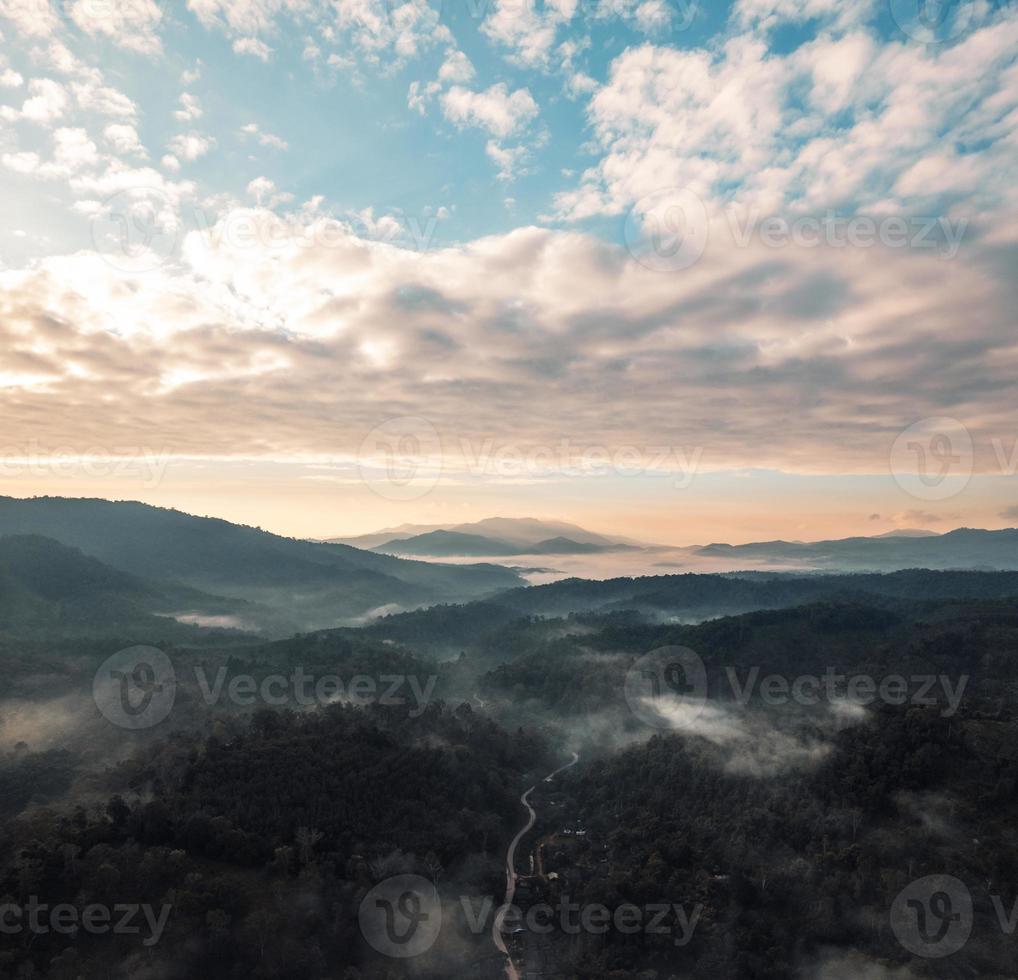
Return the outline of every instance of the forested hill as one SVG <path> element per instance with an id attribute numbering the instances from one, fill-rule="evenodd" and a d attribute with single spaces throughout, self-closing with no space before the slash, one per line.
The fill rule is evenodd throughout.
<path id="1" fill-rule="evenodd" d="M 47 497 L 24 499 L 0 498 L 0 535 L 43 534 L 123 571 L 152 580 L 177 582 L 215 593 L 251 599 L 278 611 L 278 634 L 305 628 L 320 628 L 361 617 L 383 607 L 409 608 L 439 602 L 466 601 L 521 583 L 513 571 L 496 565 L 445 565 L 400 559 L 337 544 L 324 544 L 283 537 L 255 528 L 130 501 Z"/>

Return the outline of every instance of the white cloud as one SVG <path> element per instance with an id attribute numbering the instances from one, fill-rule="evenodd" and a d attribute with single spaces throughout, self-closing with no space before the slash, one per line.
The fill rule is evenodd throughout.
<path id="1" fill-rule="evenodd" d="M 187 161 L 194 161 L 208 153 L 214 144 L 214 139 L 206 137 L 196 132 L 180 134 L 171 140 L 168 147 L 172 154 L 179 159 Z"/>
<path id="2" fill-rule="evenodd" d="M 221 30 L 233 39 L 235 51 L 267 58 L 271 50 L 265 39 L 289 30 L 302 29 L 311 34 L 304 50 L 304 58 L 316 64 L 323 62 L 337 68 L 351 68 L 354 63 L 348 54 L 351 47 L 365 61 L 380 65 L 385 58 L 398 65 L 430 47 L 454 45 L 452 34 L 442 22 L 437 8 L 426 0 L 406 0 L 394 5 L 385 0 L 218 0 L 188 0 L 188 6 L 206 27 Z"/>
<path id="3" fill-rule="evenodd" d="M 45 125 L 64 116 L 68 107 L 68 98 L 64 86 L 51 79 L 44 78 L 31 80 L 28 85 L 29 95 L 19 111 L 7 106 L 0 107 L 0 115 L 9 121 L 25 120 Z"/>
<path id="4" fill-rule="evenodd" d="M 751 26 L 766 30 L 783 23 L 802 23 L 814 20 L 828 23 L 835 27 L 846 28 L 866 22 L 872 15 L 877 5 L 875 0 L 857 0 L 851 3 L 845 3 L 840 0 L 737 0 L 732 15 L 735 21 L 745 26 Z"/>
<path id="5" fill-rule="evenodd" d="M 855 211 L 893 208 L 932 195 L 977 190 L 990 198 L 1010 194 L 1009 172 L 1018 120 L 1018 75 L 1012 75 L 1018 43 L 1018 19 L 1003 17 L 951 46 L 930 50 L 920 45 L 892 43 L 878 46 L 871 37 L 854 31 L 835 38 L 823 35 L 787 54 L 776 54 L 754 33 L 732 37 L 719 50 L 678 49 L 649 45 L 629 49 L 613 61 L 609 79 L 591 98 L 588 117 L 605 156 L 577 188 L 558 197 L 559 214 L 574 218 L 621 211 L 647 195 L 669 188 L 686 188 L 715 204 L 736 193 L 741 204 L 773 211 L 851 207 Z M 981 147 L 976 157 L 944 148 L 987 141 L 997 146 Z"/>
<path id="6" fill-rule="evenodd" d="M 476 73 L 473 65 L 463 52 L 458 50 L 454 50 L 449 52 L 438 73 L 438 80 L 442 83 L 454 83 L 459 82 L 466 83 L 472 81 Z"/>
<path id="7" fill-rule="evenodd" d="M 2 157 L 3 165 L 13 171 L 47 180 L 66 179 L 76 174 L 96 168 L 101 159 L 96 146 L 84 129 L 75 127 L 64 127 L 54 130 L 52 135 L 53 145 L 53 157 L 49 160 L 43 160 L 36 152 L 22 152 L 6 154 Z"/>
<path id="8" fill-rule="evenodd" d="M 263 146 L 266 146 L 281 150 L 289 149 L 289 145 L 285 140 L 278 136 L 268 132 L 261 130 L 257 123 L 252 122 L 242 126 L 240 130 L 244 134 L 252 136 Z"/>
<path id="9" fill-rule="evenodd" d="M 441 102 L 446 118 L 460 127 L 474 126 L 488 130 L 492 135 L 503 138 L 510 136 L 526 127 L 538 115 L 538 106 L 526 88 L 516 90 L 510 93 L 505 83 L 498 83 L 481 92 L 470 91 L 460 86 L 454 86 L 442 95 Z"/>
<path id="10" fill-rule="evenodd" d="M 486 154 L 499 167 L 498 179 L 505 181 L 511 181 L 522 175 L 521 166 L 527 156 L 527 151 L 525 147 L 504 147 L 494 140 L 489 140 L 486 145 Z"/>
<path id="11" fill-rule="evenodd" d="M 573 18 L 577 5 L 576 0 L 550 0 L 542 5 L 526 0 L 495 0 L 494 9 L 482 24 L 481 31 L 492 40 L 511 50 L 510 60 L 525 67 L 544 67 L 548 65 L 549 55 L 555 44 L 558 30 Z"/>
<path id="12" fill-rule="evenodd" d="M 232 46 L 234 53 L 253 56 L 265 62 L 269 61 L 273 49 L 264 42 L 259 39 L 251 37 L 239 38 L 234 41 Z"/>
<path id="13" fill-rule="evenodd" d="M 13 171 L 24 174 L 34 173 L 40 167 L 40 159 L 37 153 L 29 151 L 22 151 L 13 153 L 4 153 L 0 159 L 4 167 Z"/>
<path id="14" fill-rule="evenodd" d="M 57 29 L 59 20 L 50 0 L 0 0 L 0 16 L 13 22 L 22 35 L 45 37 Z"/>
<path id="15" fill-rule="evenodd" d="M 7 88 L 17 88 L 22 86 L 24 82 L 23 76 L 14 70 L 8 68 L 0 72 L 0 86 Z"/>
<path id="16" fill-rule="evenodd" d="M 80 108 L 103 115 L 128 119 L 136 118 L 138 110 L 136 104 L 127 96 L 116 89 L 102 84 L 99 78 L 90 76 L 85 81 L 71 81 L 71 89 Z"/>
<path id="17" fill-rule="evenodd" d="M 87 132 L 81 128 L 60 128 L 53 133 L 54 147 L 54 162 L 63 174 L 69 175 L 84 169 L 88 169 L 98 164 L 99 157 L 96 145 L 88 136 Z"/>
<path id="18" fill-rule="evenodd" d="M 130 124 L 122 124 L 114 123 L 106 126 L 103 133 L 108 143 L 113 147 L 116 152 L 129 155 L 146 156 L 146 152 L 140 141 L 136 128 Z"/>
<path id="19" fill-rule="evenodd" d="M 178 172 L 181 168 L 181 164 L 178 158 L 171 154 L 166 154 L 161 158 L 160 162 L 164 169 L 174 173 Z"/>
<path id="20" fill-rule="evenodd" d="M 104 35 L 120 46 L 141 54 L 158 54 L 161 50 L 161 43 L 156 32 L 162 18 L 162 13 L 155 0 L 130 0 L 126 2 L 105 2 L 97 3 L 93 0 L 74 0 L 67 9 L 70 17 L 80 29 L 91 36 Z"/>
<path id="21" fill-rule="evenodd" d="M 918 416 L 940 414 L 952 392 L 965 391 L 965 423 L 992 458 L 991 437 L 1009 433 L 1018 356 L 1013 343 L 1013 285 L 1005 259 L 1013 237 L 1013 212 L 998 217 L 1012 237 L 998 248 L 972 247 L 948 262 L 935 254 L 883 248 L 775 251 L 757 243 L 738 248 L 721 225 L 700 262 L 678 273 L 661 274 L 587 235 L 531 227 L 458 245 L 419 251 L 387 244 L 402 224 L 396 215 L 364 215 L 378 241 L 357 236 L 341 222 L 319 216 L 277 215 L 253 206 L 225 214 L 209 232 L 195 231 L 184 239 L 182 262 L 141 277 L 122 275 L 95 255 L 55 256 L 30 269 L 0 272 L 0 342 L 15 350 L 52 320 L 67 325 L 51 355 L 57 379 L 32 410 L 53 445 L 98 437 L 139 440 L 137 425 L 157 428 L 167 446 L 199 452 L 350 453 L 399 395 L 402 412 L 427 417 L 454 447 L 488 437 L 521 445 L 555 445 L 568 418 L 570 438 L 579 444 L 645 445 L 702 446 L 704 467 L 769 466 L 804 471 L 877 472 L 899 427 Z M 100 201 L 122 189 L 157 187 L 158 174 L 145 168 L 72 178 L 84 202 Z M 204 379 L 199 400 L 159 398 L 163 379 L 186 371 Z M 86 382 L 65 370 L 71 349 L 90 356 L 96 375 Z M 14 426 L 26 418 L 24 405 L 0 391 L 0 409 Z M 173 203 L 185 190 L 168 181 L 157 191 Z M 273 407 L 253 433 L 250 412 L 265 404 Z M 65 408 L 88 403 L 87 418 Z"/>
<path id="22" fill-rule="evenodd" d="M 203 116 L 203 110 L 197 97 L 189 93 L 185 92 L 179 96 L 180 107 L 173 114 L 175 118 L 181 121 L 192 121 Z"/>
<path id="23" fill-rule="evenodd" d="M 267 177 L 261 176 L 249 182 L 247 186 L 247 194 L 256 200 L 258 205 L 268 208 L 273 208 L 293 200 L 293 194 L 277 191 L 275 183 Z"/>

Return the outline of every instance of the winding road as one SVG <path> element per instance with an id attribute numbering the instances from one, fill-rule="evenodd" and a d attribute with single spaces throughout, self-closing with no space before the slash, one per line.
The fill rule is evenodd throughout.
<path id="1" fill-rule="evenodd" d="M 503 921 L 514 900 L 517 884 L 518 876 L 515 870 L 515 856 L 520 842 L 536 823 L 537 813 L 530 804 L 529 799 L 536 787 L 536 783 L 521 795 L 520 800 L 528 812 L 527 822 L 511 841 L 506 854 L 506 891 L 504 903 L 496 914 L 492 929 L 492 939 L 496 947 L 506 958 L 506 974 L 509 980 L 520 980 L 519 974 L 506 945 L 502 930 Z M 544 782 L 551 781 L 555 776 L 578 763 L 580 754 L 573 751 L 571 761 L 545 777 Z"/>

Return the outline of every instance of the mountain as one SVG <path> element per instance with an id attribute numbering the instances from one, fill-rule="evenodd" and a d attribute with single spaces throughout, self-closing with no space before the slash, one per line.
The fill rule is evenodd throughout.
<path id="1" fill-rule="evenodd" d="M 555 555 L 584 554 L 602 553 L 607 551 L 628 550 L 633 546 L 622 544 L 600 544 L 588 542 L 581 542 L 562 535 L 533 544 L 529 553 Z"/>
<path id="2" fill-rule="evenodd" d="M 37 535 L 0 536 L 0 634 L 5 636 L 72 637 L 121 636 L 151 642 L 157 638 L 194 639 L 199 632 L 193 624 L 181 623 L 176 617 L 186 609 L 194 618 L 228 625 L 231 617 L 245 613 L 245 603 L 204 594 L 186 587 L 153 583 L 112 567 L 52 539 Z"/>
<path id="3" fill-rule="evenodd" d="M 520 584 L 521 580 L 513 571 L 497 565 L 445 565 L 406 560 L 345 546 L 286 538 L 255 528 L 130 501 L 49 497 L 23 499 L 0 497 L 0 535 L 40 534 L 69 545 L 113 567 L 148 580 L 177 583 L 220 595 L 252 601 L 273 614 L 272 632 L 283 633 L 360 621 L 381 609 L 414 608 L 438 602 L 460 602 Z"/>
<path id="4" fill-rule="evenodd" d="M 532 546 L 559 537 L 581 544 L 608 547 L 620 544 L 635 545 L 640 543 L 622 538 L 609 538 L 567 522 L 542 520 L 531 518 L 503 518 L 495 517 L 467 523 L 447 525 L 418 525 L 406 524 L 355 537 L 329 539 L 329 543 L 338 543 L 360 548 L 385 550 L 381 545 L 389 546 L 389 550 L 398 550 L 391 547 L 396 541 L 405 542 L 442 532 L 480 537 L 494 543 L 488 547 L 513 547 L 515 551 L 442 551 L 436 553 L 448 555 L 490 555 L 535 553 Z M 407 551 L 403 553 L 433 554 L 429 551 L 416 552 Z M 428 545 L 431 540 L 443 540 L 429 538 L 423 544 Z"/>
<path id="5" fill-rule="evenodd" d="M 814 542 L 789 542 L 780 540 L 739 545 L 713 544 L 694 550 L 701 557 L 801 565 L 808 568 L 848 571 L 887 571 L 906 568 L 953 569 L 988 569 L 1009 570 L 1018 569 L 1018 529 L 989 530 L 961 528 L 942 534 L 921 536 L 861 537 Z"/>
<path id="6" fill-rule="evenodd" d="M 929 537 L 938 536 L 942 532 L 938 532 L 922 529 L 913 529 L 903 528 L 893 530 L 877 535 L 871 536 L 878 539 L 882 538 Z"/>
<path id="7" fill-rule="evenodd" d="M 457 531 L 435 530 L 410 537 L 393 539 L 370 548 L 378 553 L 438 557 L 468 556 L 475 557 L 503 557 L 521 555 L 555 555 L 590 554 L 631 548 L 623 544 L 582 542 L 562 536 L 558 536 L 533 543 L 514 543 L 499 538 Z"/>
<path id="8" fill-rule="evenodd" d="M 518 554 L 520 548 L 504 541 L 484 536 L 440 529 L 405 538 L 397 538 L 375 546 L 371 550 L 383 553 L 439 557 L 452 556 L 508 556 Z"/>
<path id="9" fill-rule="evenodd" d="M 466 651 L 485 660 L 513 659 L 523 646 L 573 633 L 583 638 L 602 619 L 624 624 L 690 623 L 759 611 L 783 609 L 819 603 L 850 604 L 912 612 L 930 622 L 942 617 L 949 602 L 977 604 L 1007 602 L 1010 617 L 1018 591 L 1018 572 L 938 571 L 914 569 L 889 573 L 820 574 L 750 573 L 728 575 L 695 573 L 601 580 L 565 579 L 545 585 L 514 589 L 484 601 L 455 606 L 439 606 L 380 618 L 360 631 L 380 641 L 407 644 L 413 649 L 447 657 Z"/>

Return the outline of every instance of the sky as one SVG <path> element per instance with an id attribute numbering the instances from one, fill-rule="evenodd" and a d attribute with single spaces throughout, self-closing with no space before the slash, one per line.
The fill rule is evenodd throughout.
<path id="1" fill-rule="evenodd" d="M 1007 0 L 734 0 L 180 0 L 0 0 L 0 414 L 0 493 L 134 498 L 304 536 L 351 535 L 405 522 L 453 523 L 493 516 L 545 516 L 667 544 L 878 534 L 897 528 L 1018 525 L 1018 166 L 1018 4 Z"/>

